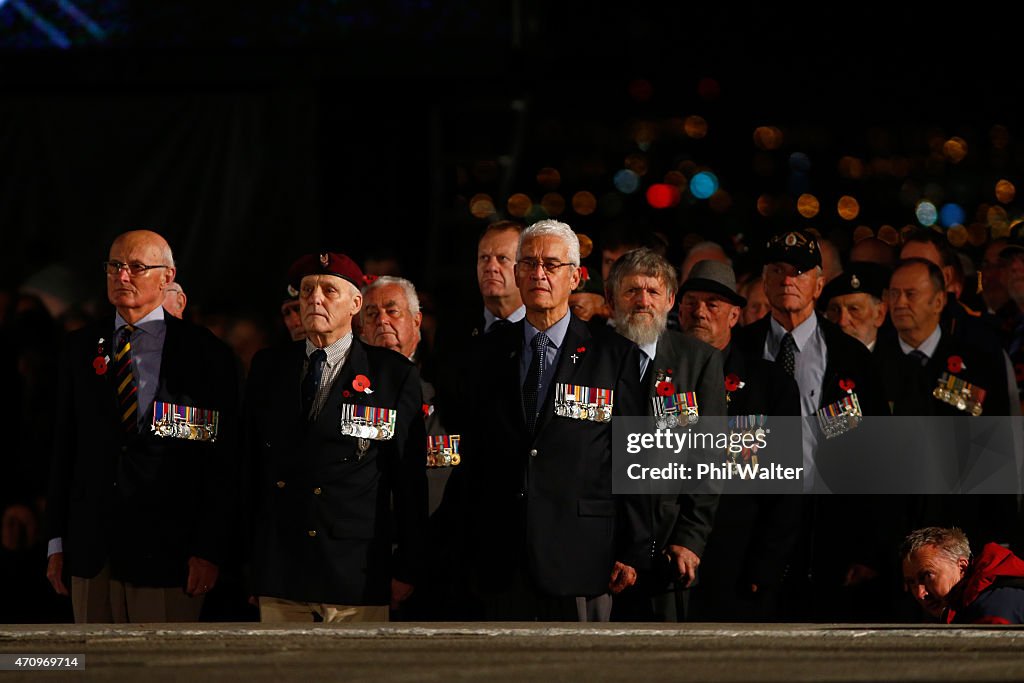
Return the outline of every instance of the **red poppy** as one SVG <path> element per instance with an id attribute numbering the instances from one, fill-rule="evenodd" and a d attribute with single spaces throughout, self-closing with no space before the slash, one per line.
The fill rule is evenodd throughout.
<path id="1" fill-rule="evenodd" d="M 422 405 L 422 409 L 423 415 L 425 418 L 429 416 L 430 412 L 430 405 L 425 403 L 423 404 Z"/>
<path id="2" fill-rule="evenodd" d="M 365 274 L 363 277 L 364 283 L 368 285 L 371 284 L 377 280 L 379 276 L 370 274 Z"/>
<path id="3" fill-rule="evenodd" d="M 576 352 L 579 353 L 583 353 L 586 351 L 586 347 L 584 346 L 579 346 L 581 347 L 577 347 Z"/>
<path id="4" fill-rule="evenodd" d="M 670 368 L 666 370 L 666 372 L 670 377 L 673 373 L 673 370 Z"/>
<path id="5" fill-rule="evenodd" d="M 740 386 L 740 379 L 737 374 L 732 373 L 727 375 L 725 379 L 725 386 L 726 390 L 731 392 L 737 390 Z"/>
<path id="6" fill-rule="evenodd" d="M 589 273 L 586 266 L 580 266 L 579 270 L 580 274 L 581 283 L 586 282 L 589 278 Z"/>
<path id="7" fill-rule="evenodd" d="M 347 389 L 342 391 L 342 396 L 346 398 L 352 397 L 351 396 L 351 392 Z"/>
<path id="8" fill-rule="evenodd" d="M 666 381 L 662 381 L 657 383 L 656 388 L 656 393 L 660 396 L 666 397 L 675 394 L 675 387 L 673 383 Z"/>
<path id="9" fill-rule="evenodd" d="M 105 358 L 101 356 L 97 356 L 99 357 L 95 358 L 92 365 L 97 375 L 103 375 L 107 372 L 108 364 Z"/>
<path id="10" fill-rule="evenodd" d="M 964 369 L 963 359 L 959 355 L 954 355 L 949 357 L 947 361 L 947 365 L 948 371 L 955 374 L 959 372 Z"/>
<path id="11" fill-rule="evenodd" d="M 848 393 L 852 392 L 855 387 L 855 382 L 851 379 L 840 379 L 839 384 L 840 388 Z"/>
<path id="12" fill-rule="evenodd" d="M 352 383 L 353 389 L 357 392 L 365 392 L 370 386 L 370 381 L 365 375 L 359 374 L 354 379 Z"/>

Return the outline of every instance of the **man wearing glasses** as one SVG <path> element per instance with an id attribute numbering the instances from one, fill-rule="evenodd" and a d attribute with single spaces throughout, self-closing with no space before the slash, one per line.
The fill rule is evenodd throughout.
<path id="1" fill-rule="evenodd" d="M 198 621 L 204 597 L 215 585 L 229 540 L 235 485 L 234 471 L 237 391 L 236 362 L 229 348 L 209 331 L 166 314 L 162 302 L 176 272 L 170 247 L 161 235 L 148 231 L 132 231 L 117 236 L 103 265 L 113 315 L 68 336 L 62 353 L 54 410 L 54 451 L 47 515 L 49 550 L 47 576 L 57 593 L 71 596 L 77 623 Z"/>
<path id="2" fill-rule="evenodd" d="M 545 219 L 522 231 L 517 252 L 515 279 L 526 308 L 526 319 L 483 336 L 475 359 L 467 365 L 477 370 L 466 411 L 469 415 L 464 457 L 470 548 L 475 581 L 487 620 L 609 620 L 611 596 L 635 582 L 635 567 L 650 560 L 650 531 L 626 507 L 626 499 L 612 496 L 611 416 L 642 414 L 638 350 L 635 344 L 609 330 L 593 330 L 569 313 L 568 297 L 579 283 L 579 241 L 569 225 Z"/>

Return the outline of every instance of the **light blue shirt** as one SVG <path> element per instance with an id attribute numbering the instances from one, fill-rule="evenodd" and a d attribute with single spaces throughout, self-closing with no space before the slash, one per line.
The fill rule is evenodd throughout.
<path id="1" fill-rule="evenodd" d="M 821 394 L 827 361 L 827 348 L 823 334 L 818 324 L 816 315 L 813 311 L 809 317 L 791 331 L 796 345 L 794 376 L 799 389 L 801 405 L 801 415 L 806 418 L 815 416 L 820 406 Z M 803 439 L 804 491 L 813 488 L 816 478 L 816 469 L 814 463 L 814 455 L 819 438 L 817 420 L 804 420 L 802 433 Z M 774 362 L 781 348 L 781 340 L 788 331 L 772 317 L 770 321 L 770 329 L 765 341 L 764 359 Z"/>
<path id="2" fill-rule="evenodd" d="M 501 320 L 492 313 L 485 306 L 484 311 L 484 318 L 485 322 L 484 329 L 484 333 L 489 332 L 496 321 Z M 517 322 L 525 317 L 525 305 L 522 305 L 504 319 L 511 323 Z"/>
<path id="3" fill-rule="evenodd" d="M 166 336 L 166 325 L 163 306 L 157 306 L 154 310 L 135 323 L 136 330 L 131 335 L 132 370 L 138 386 L 138 403 L 137 418 L 140 425 L 151 418 L 151 409 L 159 384 L 163 347 Z M 118 312 L 115 316 L 114 329 L 109 346 L 112 355 L 116 353 L 117 331 L 127 323 Z"/>
<path id="4" fill-rule="evenodd" d="M 929 361 L 932 358 L 938 346 L 941 336 L 941 327 L 937 325 L 935 329 L 916 349 L 926 355 Z M 915 350 L 915 348 L 906 343 L 902 338 L 898 338 L 899 344 L 904 354 L 908 354 Z"/>
<path id="5" fill-rule="evenodd" d="M 657 339 L 655 341 L 649 344 L 638 346 L 642 352 L 640 366 L 640 377 L 642 379 L 650 363 L 656 357 Z"/>
<path id="6" fill-rule="evenodd" d="M 562 318 L 545 331 L 549 339 L 545 356 L 545 366 L 538 398 L 538 411 L 543 404 L 549 389 L 568 327 L 571 316 L 567 313 Z M 534 353 L 532 345 L 532 340 L 539 331 L 527 321 L 524 321 L 524 346 L 520 364 L 520 387 L 524 384 L 530 367 L 533 362 Z"/>

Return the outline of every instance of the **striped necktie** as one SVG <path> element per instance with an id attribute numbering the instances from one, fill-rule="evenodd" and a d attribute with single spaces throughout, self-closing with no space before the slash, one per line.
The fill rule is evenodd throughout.
<path id="1" fill-rule="evenodd" d="M 138 409 L 138 384 L 134 376 L 131 361 L 131 335 L 137 328 L 129 323 L 118 330 L 115 356 L 114 357 L 115 379 L 117 386 L 120 422 L 125 432 L 130 433 L 137 431 Z"/>

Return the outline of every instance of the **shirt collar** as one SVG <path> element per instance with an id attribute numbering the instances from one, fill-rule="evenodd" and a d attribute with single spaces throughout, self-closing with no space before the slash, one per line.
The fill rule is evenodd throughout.
<path id="1" fill-rule="evenodd" d="M 545 332 L 549 339 L 549 345 L 560 349 L 567 332 L 570 318 L 568 311 L 561 319 L 548 328 Z M 526 320 L 524 323 L 524 342 L 528 347 L 531 343 L 533 338 L 539 331 Z"/>
<path id="2" fill-rule="evenodd" d="M 327 353 L 327 365 L 333 368 L 338 362 L 343 360 L 347 353 L 352 343 L 353 336 L 351 332 L 322 349 Z M 318 348 L 307 338 L 305 342 L 306 346 L 305 351 L 307 359 Z"/>
<path id="3" fill-rule="evenodd" d="M 517 322 L 525 317 L 525 305 L 521 305 L 504 319 L 511 323 Z M 484 327 L 485 331 L 489 330 L 494 323 L 495 322 L 500 319 L 485 307 L 484 310 L 484 319 L 485 323 Z"/>
<path id="4" fill-rule="evenodd" d="M 802 351 L 804 347 L 811 338 L 817 328 L 817 319 L 816 314 L 812 311 L 811 315 L 804 321 L 795 327 L 791 332 L 798 351 Z M 770 321 L 770 333 L 774 341 L 780 344 L 787 331 L 773 316 L 769 315 Z"/>
<path id="5" fill-rule="evenodd" d="M 649 344 L 639 345 L 640 350 L 646 355 L 648 359 L 652 361 L 655 358 L 658 341 L 657 339 Z"/>
<path id="6" fill-rule="evenodd" d="M 134 324 L 135 327 L 149 333 L 155 333 L 157 327 L 161 325 L 165 324 L 164 310 L 162 306 L 158 306 Z M 115 332 L 124 326 L 128 324 L 120 314 L 119 312 L 115 312 L 114 329 Z"/>
<path id="7" fill-rule="evenodd" d="M 933 357 L 939 343 L 941 336 L 941 326 L 937 325 L 930 336 L 923 341 L 917 349 L 926 355 L 929 360 Z M 902 338 L 899 338 L 900 347 L 904 354 L 908 354 L 915 349 L 904 341 Z"/>

